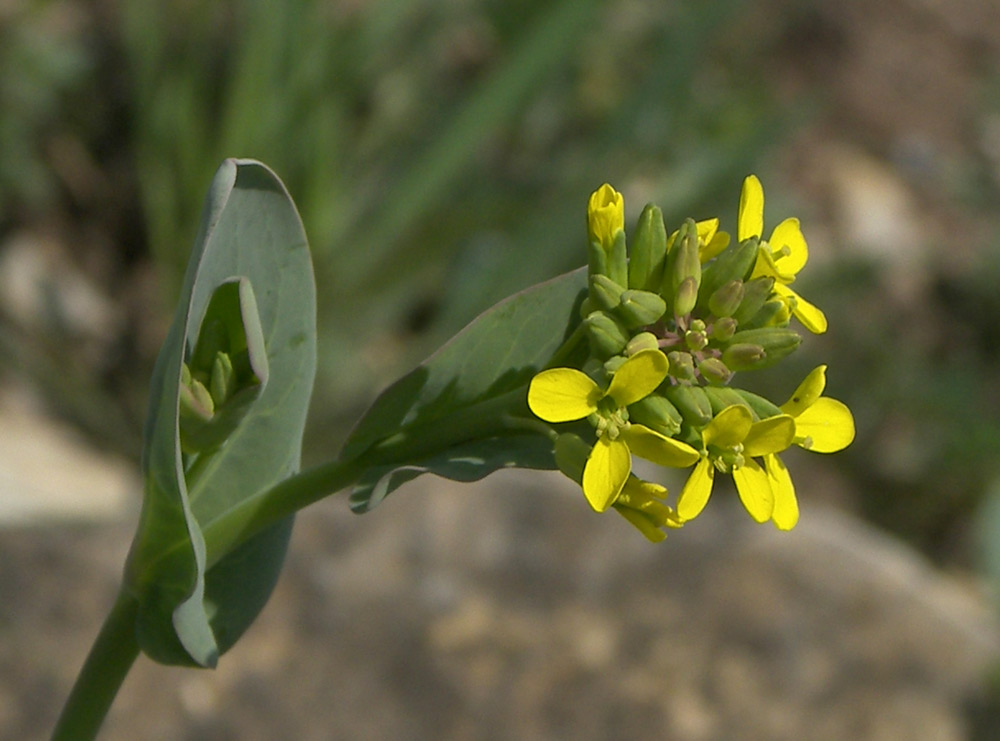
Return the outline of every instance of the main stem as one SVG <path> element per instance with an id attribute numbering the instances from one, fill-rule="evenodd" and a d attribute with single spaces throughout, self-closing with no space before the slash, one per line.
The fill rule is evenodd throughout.
<path id="1" fill-rule="evenodd" d="M 135 626 L 138 604 L 131 596 L 120 593 L 89 653 L 60 716 L 52 737 L 52 741 L 81 741 L 95 737 L 120 687 L 139 653 L 139 648 L 135 634 Z"/>

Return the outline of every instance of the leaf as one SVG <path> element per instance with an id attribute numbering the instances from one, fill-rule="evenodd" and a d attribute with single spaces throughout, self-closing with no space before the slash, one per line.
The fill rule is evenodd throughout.
<path id="1" fill-rule="evenodd" d="M 580 269 L 517 293 L 486 311 L 417 368 L 384 391 L 358 423 L 342 449 L 341 460 L 360 459 L 379 467 L 379 481 L 396 467 L 408 466 L 380 489 L 376 482 L 361 483 L 352 496 L 352 508 L 366 511 L 398 485 L 399 477 L 421 467 L 452 479 L 475 480 L 502 466 L 537 467 L 536 448 L 507 440 L 513 431 L 504 429 L 501 414 L 521 407 L 527 416 L 526 387 L 531 378 L 546 365 L 579 324 L 579 305 L 586 293 L 586 269 Z M 478 443 L 489 437 L 501 448 L 492 453 Z M 463 450 L 472 453 L 460 466 L 455 463 Z M 449 448 L 473 443 L 474 448 Z M 545 442 L 551 459 L 551 442 Z"/>
<path id="2" fill-rule="evenodd" d="M 315 289 L 311 261 L 302 225 L 292 201 L 280 180 L 263 164 L 250 160 L 226 160 L 216 173 L 207 198 L 202 223 L 188 267 L 175 319 L 154 368 L 144 439 L 143 470 L 146 496 L 126 569 L 125 588 L 139 600 L 137 633 L 142 650 L 159 662 L 213 666 L 256 617 L 270 595 L 284 559 L 292 523 L 291 518 L 256 535 L 214 563 L 209 563 L 203 527 L 246 499 L 298 471 L 303 430 L 316 367 Z M 234 278 L 246 278 L 255 299 L 259 328 L 250 320 L 248 342 L 255 347 L 263 337 L 267 371 L 259 392 L 222 446 L 197 458 L 182 456 L 178 433 L 178 396 L 182 363 L 197 345 L 202 319 L 217 288 Z"/>
<path id="3" fill-rule="evenodd" d="M 463 482 L 477 481 L 498 470 L 513 467 L 540 470 L 554 470 L 553 443 L 543 435 L 521 434 L 474 441 L 464 445 L 457 445 L 438 455 L 407 465 L 390 465 L 371 468 L 353 490 L 350 499 L 352 511 L 362 513 L 373 509 L 390 493 L 403 484 L 426 473 L 432 473 L 451 480 Z"/>

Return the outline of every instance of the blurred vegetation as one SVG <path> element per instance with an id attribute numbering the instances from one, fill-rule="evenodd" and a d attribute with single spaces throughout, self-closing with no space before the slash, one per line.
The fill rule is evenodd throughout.
<path id="1" fill-rule="evenodd" d="M 101 440 L 136 455 L 149 371 L 196 231 L 204 192 L 220 160 L 229 156 L 261 158 L 284 179 L 300 209 L 313 247 L 320 301 L 320 370 L 311 421 L 312 456 L 328 455 L 372 396 L 483 309 L 509 293 L 582 264 L 583 214 L 588 194 L 605 179 L 626 193 L 629 225 L 647 200 L 659 203 L 670 221 L 718 214 L 733 222 L 739 182 L 752 169 L 766 176 L 775 145 L 821 108 L 819 96 L 780 97 L 762 59 L 792 38 L 803 49 L 822 3 L 808 2 L 747 26 L 751 4 L 738 0 L 674 3 L 597 0 L 391 0 L 273 3 L 257 0 L 84 3 L 24 0 L 0 8 L 0 262 L 11 239 L 24 229 L 54 233 L 73 248 L 66 258 L 118 306 L 126 319 L 96 359 L 72 333 L 42 332 L 0 315 L 2 365 L 32 378 L 70 417 Z M 827 269 L 803 278 L 803 293 L 828 311 L 831 333 L 807 344 L 790 375 L 762 380 L 777 397 L 791 390 L 812 364 L 831 362 L 831 395 L 844 399 L 857 414 L 859 437 L 846 459 L 864 512 L 935 553 L 951 551 L 997 470 L 997 249 L 939 273 L 922 305 L 908 313 L 886 303 L 887 266 L 853 257 L 825 261 Z M 956 197 L 982 216 L 995 243 L 998 170 L 985 155 L 950 182 Z M 771 187 L 768 202 L 785 207 Z"/>

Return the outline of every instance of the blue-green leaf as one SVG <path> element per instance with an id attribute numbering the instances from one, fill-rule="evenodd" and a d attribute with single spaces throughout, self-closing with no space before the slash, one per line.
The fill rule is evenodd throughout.
<path id="1" fill-rule="evenodd" d="M 254 536 L 212 564 L 202 533 L 206 524 L 298 470 L 303 429 L 315 372 L 315 286 L 306 238 L 294 204 L 279 179 L 263 164 L 249 160 L 226 160 L 218 170 L 208 195 L 202 223 L 189 263 L 177 313 L 154 369 L 144 440 L 143 468 L 146 497 L 126 571 L 125 588 L 140 602 L 137 632 L 142 650 L 159 662 L 212 666 L 252 622 L 270 595 L 284 558 L 292 523 L 291 518 Z M 234 427 L 222 445 L 194 456 L 183 455 L 179 444 L 178 405 L 182 363 L 189 362 L 198 342 L 202 321 L 217 290 L 236 277 L 244 315 L 228 322 L 243 322 L 251 356 L 263 341 L 267 364 L 258 361 L 260 386 L 230 426 Z"/>
<path id="2" fill-rule="evenodd" d="M 526 387 L 532 376 L 548 364 L 579 324 L 579 306 L 586 293 L 586 269 L 580 269 L 522 291 L 487 310 L 421 365 L 388 388 L 361 419 L 344 446 L 340 459 L 366 461 L 379 471 L 358 486 L 352 496 L 352 508 L 361 511 L 369 509 L 405 477 L 422 468 L 458 480 L 475 480 L 502 466 L 537 467 L 537 446 L 507 440 L 509 436 L 525 432 L 504 427 L 503 415 L 519 411 L 530 417 L 526 405 Z M 467 450 L 471 455 L 459 466 L 454 462 Z M 386 479 L 388 471 L 405 465 L 406 469 Z M 491 438 L 495 453 L 479 443 Z M 542 438 L 550 453 L 552 443 Z"/>

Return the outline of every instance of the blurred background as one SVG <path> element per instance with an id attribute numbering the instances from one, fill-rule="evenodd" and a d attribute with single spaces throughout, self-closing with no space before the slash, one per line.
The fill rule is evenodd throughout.
<path id="1" fill-rule="evenodd" d="M 215 672 L 179 671 L 139 661 L 109 719 L 105 738 L 679 738 L 994 738 L 1000 702 L 1000 627 L 992 594 L 1000 569 L 1000 30 L 998 0 L 708 0 L 692 3 L 627 0 L 372 0 L 222 1 L 1 0 L 0 10 L 0 738 L 45 738 L 115 591 L 141 498 L 137 469 L 149 374 L 170 320 L 209 179 L 225 156 L 261 158 L 284 179 L 301 212 L 313 250 L 319 295 L 320 358 L 305 463 L 332 456 L 357 416 L 377 393 L 494 301 L 584 263 L 586 197 L 605 180 L 625 193 L 627 226 L 649 200 L 660 204 L 671 229 L 683 218 L 719 216 L 733 230 L 741 179 L 752 171 L 765 183 L 767 230 L 791 214 L 801 219 L 812 259 L 795 288 L 826 311 L 831 329 L 754 382 L 779 401 L 818 363 L 829 363 L 827 394 L 846 401 L 856 416 L 858 440 L 837 457 L 789 455 L 804 516 L 790 535 L 752 523 L 722 490 L 702 518 L 654 548 L 620 520 L 598 517 L 560 476 L 505 474 L 469 487 L 422 479 L 360 519 L 337 497 L 303 512 L 282 582 L 260 621 Z"/>

